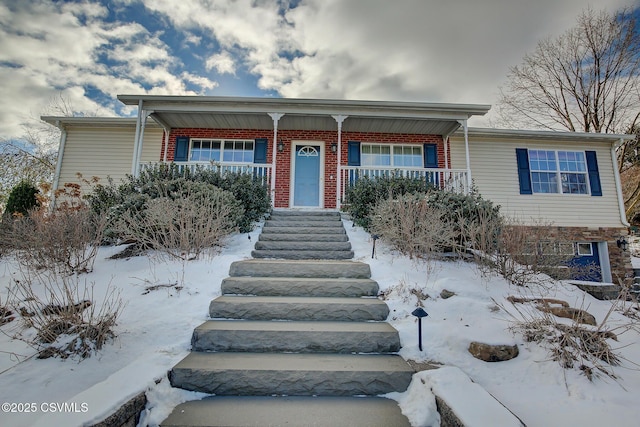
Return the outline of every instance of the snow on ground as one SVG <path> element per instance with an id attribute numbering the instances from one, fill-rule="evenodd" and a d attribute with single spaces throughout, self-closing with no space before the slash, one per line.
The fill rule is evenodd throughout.
<path id="1" fill-rule="evenodd" d="M 368 262 L 382 291 L 389 294 L 390 323 L 399 330 L 403 347 L 400 354 L 407 359 L 430 361 L 457 367 L 511 410 L 530 427 L 557 425 L 607 426 L 637 426 L 637 395 L 640 390 L 640 373 L 631 362 L 614 369 L 620 380 L 598 379 L 590 382 L 576 370 L 564 371 L 538 345 L 526 343 L 508 330 L 511 317 L 499 305 L 514 313 L 513 306 L 504 299 L 525 289 L 510 286 L 498 276 L 482 276 L 472 264 L 458 261 L 420 264 L 398 255 L 378 241 L 376 258 L 371 259 L 372 241 L 367 233 L 344 221 L 358 261 Z M 101 248 L 94 272 L 85 276 L 88 283 L 94 283 L 97 297 L 110 284 L 118 288 L 127 304 L 118 322 L 116 340 L 108 344 L 97 354 L 83 361 L 27 358 L 36 352 L 0 334 L 0 402 L 35 403 L 36 413 L 0 413 L 0 425 L 17 426 L 44 425 L 80 425 L 101 420 L 130 398 L 146 389 L 150 404 L 139 425 L 156 425 L 165 418 L 176 404 L 203 395 L 170 388 L 166 376 L 167 371 L 188 353 L 193 329 L 205 320 L 210 300 L 220 294 L 220 281 L 227 276 L 231 262 L 248 258 L 259 233 L 257 228 L 248 240 L 246 234 L 232 236 L 219 256 L 181 264 L 144 256 L 123 260 L 105 259 L 122 248 Z M 415 425 L 431 425 L 436 421 L 435 406 L 429 385 L 423 382 L 423 374 L 416 374 L 408 392 L 392 395 Z M 472 340 L 498 344 L 518 344 L 521 354 L 510 362 L 486 363 L 473 358 L 466 350 Z M 601 322 L 612 303 L 599 301 L 568 285 L 559 285 L 549 296 L 564 299 L 575 307 L 584 307 Z M 423 320 L 423 352 L 418 351 L 416 319 L 410 314 L 418 304 L 417 297 L 409 292 L 413 287 L 430 296 L 422 302 L 429 316 Z M 627 332 L 616 345 L 627 360 L 640 361 L 637 333 Z M 0 295 L 4 301 L 7 287 L 14 276 L 7 260 L 2 258 L 0 265 Z M 76 412 L 52 414 L 47 403 L 76 403 Z M 143 295 L 146 286 L 177 283 L 184 287 L 181 291 L 164 287 Z M 443 289 L 455 292 L 455 296 L 443 300 L 439 295 Z M 14 322 L 1 328 L 9 334 L 16 326 Z M 623 318 L 615 312 L 611 317 L 613 322 L 624 322 Z M 479 402 L 469 401 L 469 407 L 478 406 Z"/>

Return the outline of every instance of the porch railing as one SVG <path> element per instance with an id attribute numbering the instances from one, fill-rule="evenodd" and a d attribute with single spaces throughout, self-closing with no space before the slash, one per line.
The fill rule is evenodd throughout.
<path id="1" fill-rule="evenodd" d="M 346 191 L 351 186 L 360 178 L 367 178 L 371 179 L 376 178 L 397 176 L 406 177 L 423 180 L 428 184 L 436 188 L 448 191 L 467 194 L 470 190 L 468 184 L 466 169 L 439 169 L 417 168 L 391 168 L 359 166 L 343 166 L 341 169 L 341 200 L 345 200 Z"/>
<path id="2" fill-rule="evenodd" d="M 187 171 L 193 173 L 199 170 L 211 170 L 223 173 L 239 173 L 252 175 L 255 179 L 259 179 L 261 183 L 266 186 L 270 185 L 272 173 L 272 164 L 266 164 L 226 163 L 206 162 L 173 162 L 182 175 Z M 141 171 L 157 164 L 148 162 L 139 164 Z"/>

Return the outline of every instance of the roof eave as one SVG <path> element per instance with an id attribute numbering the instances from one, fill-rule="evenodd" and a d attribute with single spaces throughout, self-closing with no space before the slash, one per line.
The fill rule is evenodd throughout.
<path id="1" fill-rule="evenodd" d="M 256 113 L 279 112 L 287 114 L 301 114 L 330 115 L 340 114 L 364 117 L 380 117 L 459 120 L 467 119 L 475 115 L 483 115 L 487 113 L 491 106 L 482 104 L 459 104 L 383 101 L 337 100 L 293 98 L 224 97 L 198 96 L 118 95 L 118 99 L 126 105 L 138 105 L 141 100 L 146 109 L 168 111 L 196 111 L 242 113 Z"/>
<path id="2" fill-rule="evenodd" d="M 600 142 L 617 143 L 621 140 L 631 140 L 635 139 L 635 135 L 623 134 L 615 134 L 595 133 L 560 131 L 534 130 L 519 130 L 505 129 L 483 128 L 468 128 L 469 137 L 491 137 L 510 138 L 515 140 L 535 138 L 539 140 L 572 141 L 581 141 L 588 140 L 594 142 Z M 454 133 L 460 136 L 461 130 Z"/>

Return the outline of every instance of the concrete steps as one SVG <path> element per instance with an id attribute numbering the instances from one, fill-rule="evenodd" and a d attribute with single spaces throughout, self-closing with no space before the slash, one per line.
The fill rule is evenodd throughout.
<path id="1" fill-rule="evenodd" d="M 239 294 L 261 296 L 295 296 L 318 297 L 351 297 L 376 296 L 379 291 L 378 283 L 370 279 L 326 278 L 309 278 L 257 277 L 242 276 L 224 278 L 221 288 L 223 294 Z"/>
<path id="2" fill-rule="evenodd" d="M 232 427 L 260 426 L 265 425 L 299 427 L 334 427 L 339 426 L 362 427 L 410 427 L 409 421 L 402 414 L 396 402 L 388 399 L 372 397 L 229 397 L 222 396 L 187 402 L 180 406 L 180 412 L 175 411 L 160 425 L 164 427 L 200 427 L 211 426 L 214 419 L 218 425 Z"/>
<path id="3" fill-rule="evenodd" d="M 258 277 L 269 277 L 274 278 L 278 277 L 297 278 L 342 278 L 369 279 L 371 274 L 370 268 L 368 264 L 357 262 L 333 260 L 255 260 L 238 261 L 231 263 L 229 275 L 233 277 L 245 276 Z"/>
<path id="4" fill-rule="evenodd" d="M 292 353 L 216 353 L 192 352 L 174 367 L 170 374 L 171 385 L 190 390 L 218 395 L 237 395 L 260 396 L 283 395 L 308 396 L 335 396 L 378 395 L 396 391 L 401 392 L 407 389 L 414 371 L 401 357 L 394 355 L 329 354 L 319 353 L 314 354 Z"/>
<path id="5" fill-rule="evenodd" d="M 285 233 L 284 228 L 281 232 L 267 233 L 263 233 L 258 237 L 260 242 L 295 242 L 299 241 L 314 242 L 348 242 L 348 236 L 344 233 L 323 234 L 321 233 L 310 234 L 296 233 Z"/>
<path id="6" fill-rule="evenodd" d="M 210 317 L 214 319 L 222 318 L 231 319 L 260 320 L 315 320 L 338 321 L 384 321 L 389 313 L 388 306 L 382 301 L 376 298 L 356 298 L 294 297 L 231 296 L 222 296 L 215 299 L 210 303 L 209 312 Z"/>
<path id="7" fill-rule="evenodd" d="M 270 219 L 265 222 L 261 236 L 255 246 L 252 257 L 259 258 L 290 259 L 294 260 L 311 259 L 333 259 L 344 260 L 353 258 L 353 252 L 342 223 L 339 212 L 303 211 L 290 212 L 284 211 L 276 211 L 271 214 Z"/>
<path id="8" fill-rule="evenodd" d="M 388 353 L 400 351 L 400 343 L 397 331 L 386 322 L 345 322 L 311 321 L 280 322 L 266 321 L 242 321 L 216 320 L 206 322 L 195 329 L 192 340 L 192 351 L 237 352 L 288 352 L 307 353 L 311 352 L 334 353 Z"/>
<path id="9" fill-rule="evenodd" d="M 355 426 L 408 426 L 409 422 L 401 413 L 396 402 L 375 396 L 395 391 L 402 392 L 409 386 L 414 370 L 396 353 L 401 348 L 397 331 L 384 321 L 390 312 L 387 305 L 376 297 L 379 289 L 377 283 L 370 279 L 370 267 L 365 263 L 348 261 L 353 255 L 338 212 L 274 212 L 265 225 L 252 254 L 256 259 L 234 262 L 221 286 L 223 295 L 210 302 L 210 320 L 196 328 L 192 337 L 192 352 L 174 367 L 168 376 L 172 386 L 216 395 L 210 398 L 179 405 L 161 425 L 166 426 L 344 425 Z"/>

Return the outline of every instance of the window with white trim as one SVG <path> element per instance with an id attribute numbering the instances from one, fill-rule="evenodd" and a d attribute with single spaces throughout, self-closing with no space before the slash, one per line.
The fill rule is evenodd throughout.
<path id="1" fill-rule="evenodd" d="M 589 194 L 587 170 L 585 157 L 585 153 L 580 151 L 528 150 L 532 189 L 533 193 Z"/>
<path id="2" fill-rule="evenodd" d="M 402 145 L 370 144 L 361 144 L 361 166 L 379 166 L 402 167 L 423 167 L 423 161 L 422 146 L 416 145 Z"/>
<path id="3" fill-rule="evenodd" d="M 253 163 L 254 159 L 254 140 L 222 140 L 200 139 L 191 139 L 190 161 L 210 161 L 219 162 L 242 163 Z"/>

